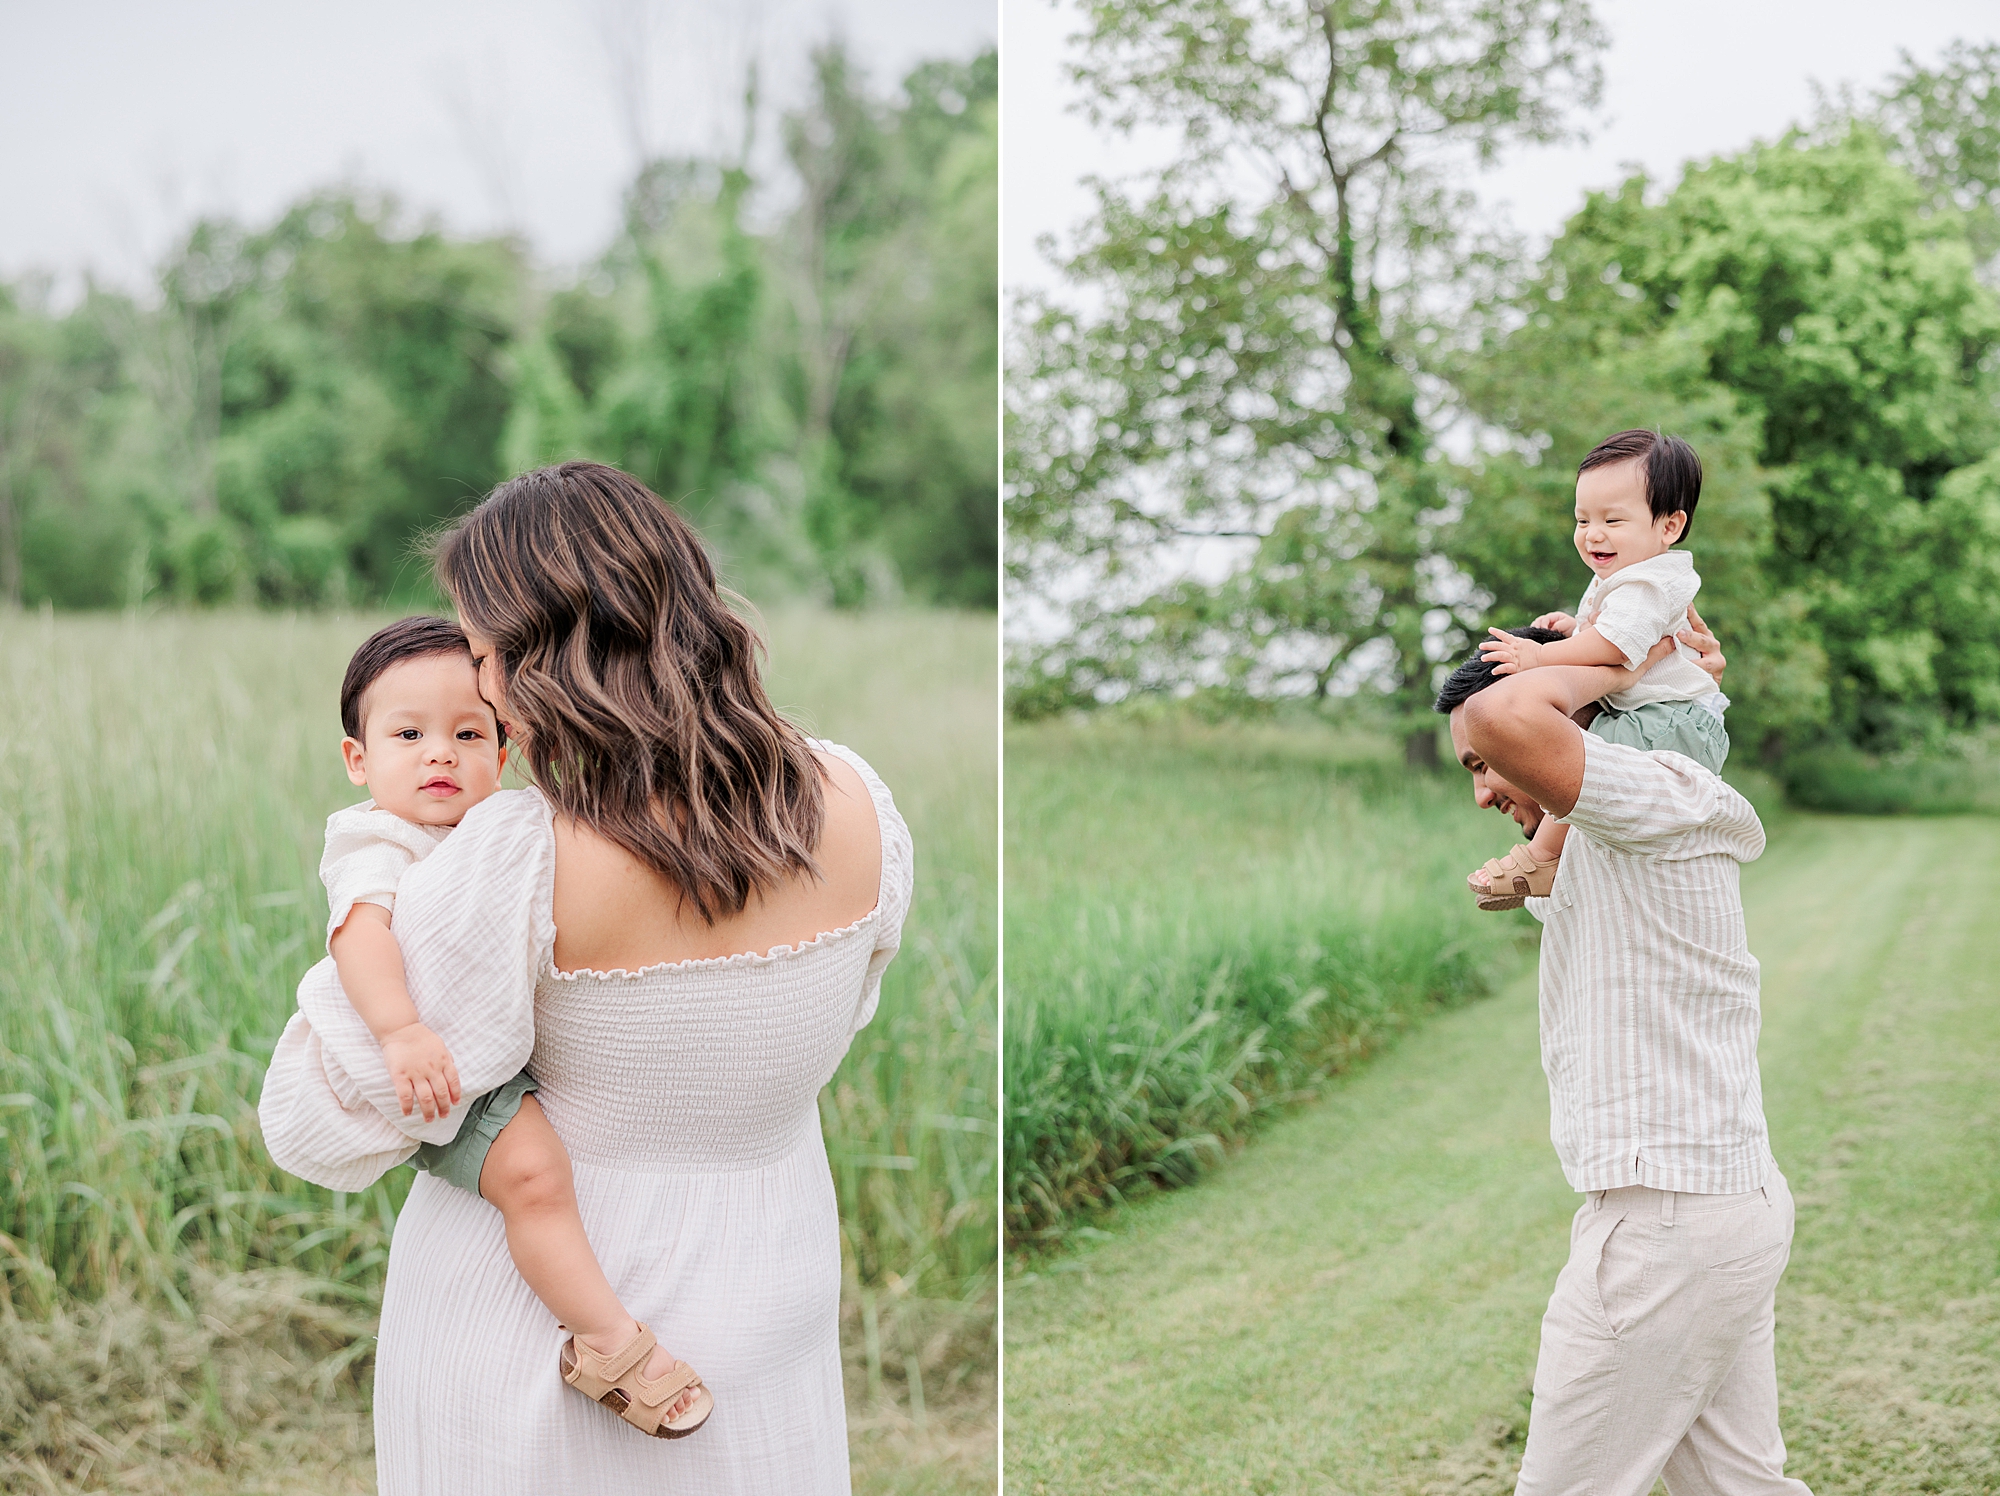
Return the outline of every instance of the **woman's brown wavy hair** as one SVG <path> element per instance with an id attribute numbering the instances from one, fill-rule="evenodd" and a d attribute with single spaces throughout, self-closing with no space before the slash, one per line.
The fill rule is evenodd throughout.
<path id="1" fill-rule="evenodd" d="M 539 786 L 555 806 L 668 877 L 708 924 L 794 872 L 813 874 L 824 813 L 822 772 L 804 737 L 773 708 L 758 678 L 758 636 L 724 602 L 711 564 L 694 530 L 643 484 L 617 469 L 591 462 L 568 462 L 513 477 L 438 539 L 435 570 L 467 629 L 492 643 L 507 709 Z"/>

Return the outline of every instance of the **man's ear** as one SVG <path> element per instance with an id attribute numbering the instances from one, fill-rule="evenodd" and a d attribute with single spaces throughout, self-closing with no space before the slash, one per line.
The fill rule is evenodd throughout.
<path id="1" fill-rule="evenodd" d="M 352 784 L 362 786 L 366 784 L 366 777 L 363 745 L 352 737 L 344 737 L 340 745 L 347 774 Z"/>

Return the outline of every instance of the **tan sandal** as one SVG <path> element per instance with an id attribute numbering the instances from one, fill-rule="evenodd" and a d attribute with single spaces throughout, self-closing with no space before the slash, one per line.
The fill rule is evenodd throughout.
<path id="1" fill-rule="evenodd" d="M 1487 875 L 1487 885 L 1483 890 L 1474 880 L 1477 874 L 1468 876 L 1468 884 L 1481 910 L 1518 908 L 1530 897 L 1549 897 L 1559 869 L 1560 856 L 1539 863 L 1524 843 L 1512 849 L 1506 857 L 1489 860 L 1480 871 Z"/>
<path id="2" fill-rule="evenodd" d="M 641 1324 L 638 1333 L 612 1356 L 601 1356 L 572 1337 L 562 1348 L 560 1362 L 564 1381 L 611 1410 L 645 1434 L 661 1438 L 682 1438 L 700 1429 L 714 1408 L 713 1398 L 692 1368 L 682 1361 L 658 1379 L 648 1380 L 639 1371 L 658 1343 L 652 1331 Z M 693 1388 L 694 1394 L 690 1407 L 671 1421 L 664 1416 L 682 1394 Z"/>

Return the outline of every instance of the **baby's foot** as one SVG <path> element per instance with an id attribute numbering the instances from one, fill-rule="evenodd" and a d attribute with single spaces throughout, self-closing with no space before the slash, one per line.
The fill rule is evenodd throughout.
<path id="1" fill-rule="evenodd" d="M 1505 858 L 1490 860 L 1481 868 L 1468 875 L 1467 881 L 1481 909 L 1491 910 L 1520 908 L 1527 897 L 1547 897 L 1551 891 L 1561 855 L 1538 861 L 1529 845 L 1515 847 Z"/>
<path id="2" fill-rule="evenodd" d="M 575 1334 L 576 1341 L 607 1361 L 615 1356 L 642 1330 L 634 1320 L 625 1330 L 594 1334 Z M 654 1382 L 683 1363 L 656 1343 L 640 1371 L 646 1380 Z M 695 1398 L 695 1390 L 691 1388 L 679 1397 L 665 1415 L 668 1419 L 679 1417 L 688 1411 Z"/>

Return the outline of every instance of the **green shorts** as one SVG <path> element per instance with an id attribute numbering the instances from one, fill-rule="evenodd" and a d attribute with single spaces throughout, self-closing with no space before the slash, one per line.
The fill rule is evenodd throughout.
<path id="1" fill-rule="evenodd" d="M 497 1135 L 518 1112 L 523 1098 L 539 1086 L 525 1069 L 500 1087 L 464 1103 L 465 1113 L 455 1138 L 444 1144 L 422 1144 L 410 1161 L 413 1167 L 432 1174 L 475 1195 L 479 1194 L 479 1181 L 484 1162 Z"/>
<path id="2" fill-rule="evenodd" d="M 1686 756 L 1719 774 L 1729 752 L 1729 739 L 1722 720 L 1702 705 L 1685 701 L 1648 703 L 1624 712 L 1603 706 L 1588 731 L 1606 740 L 1647 751 L 1672 751 Z"/>

